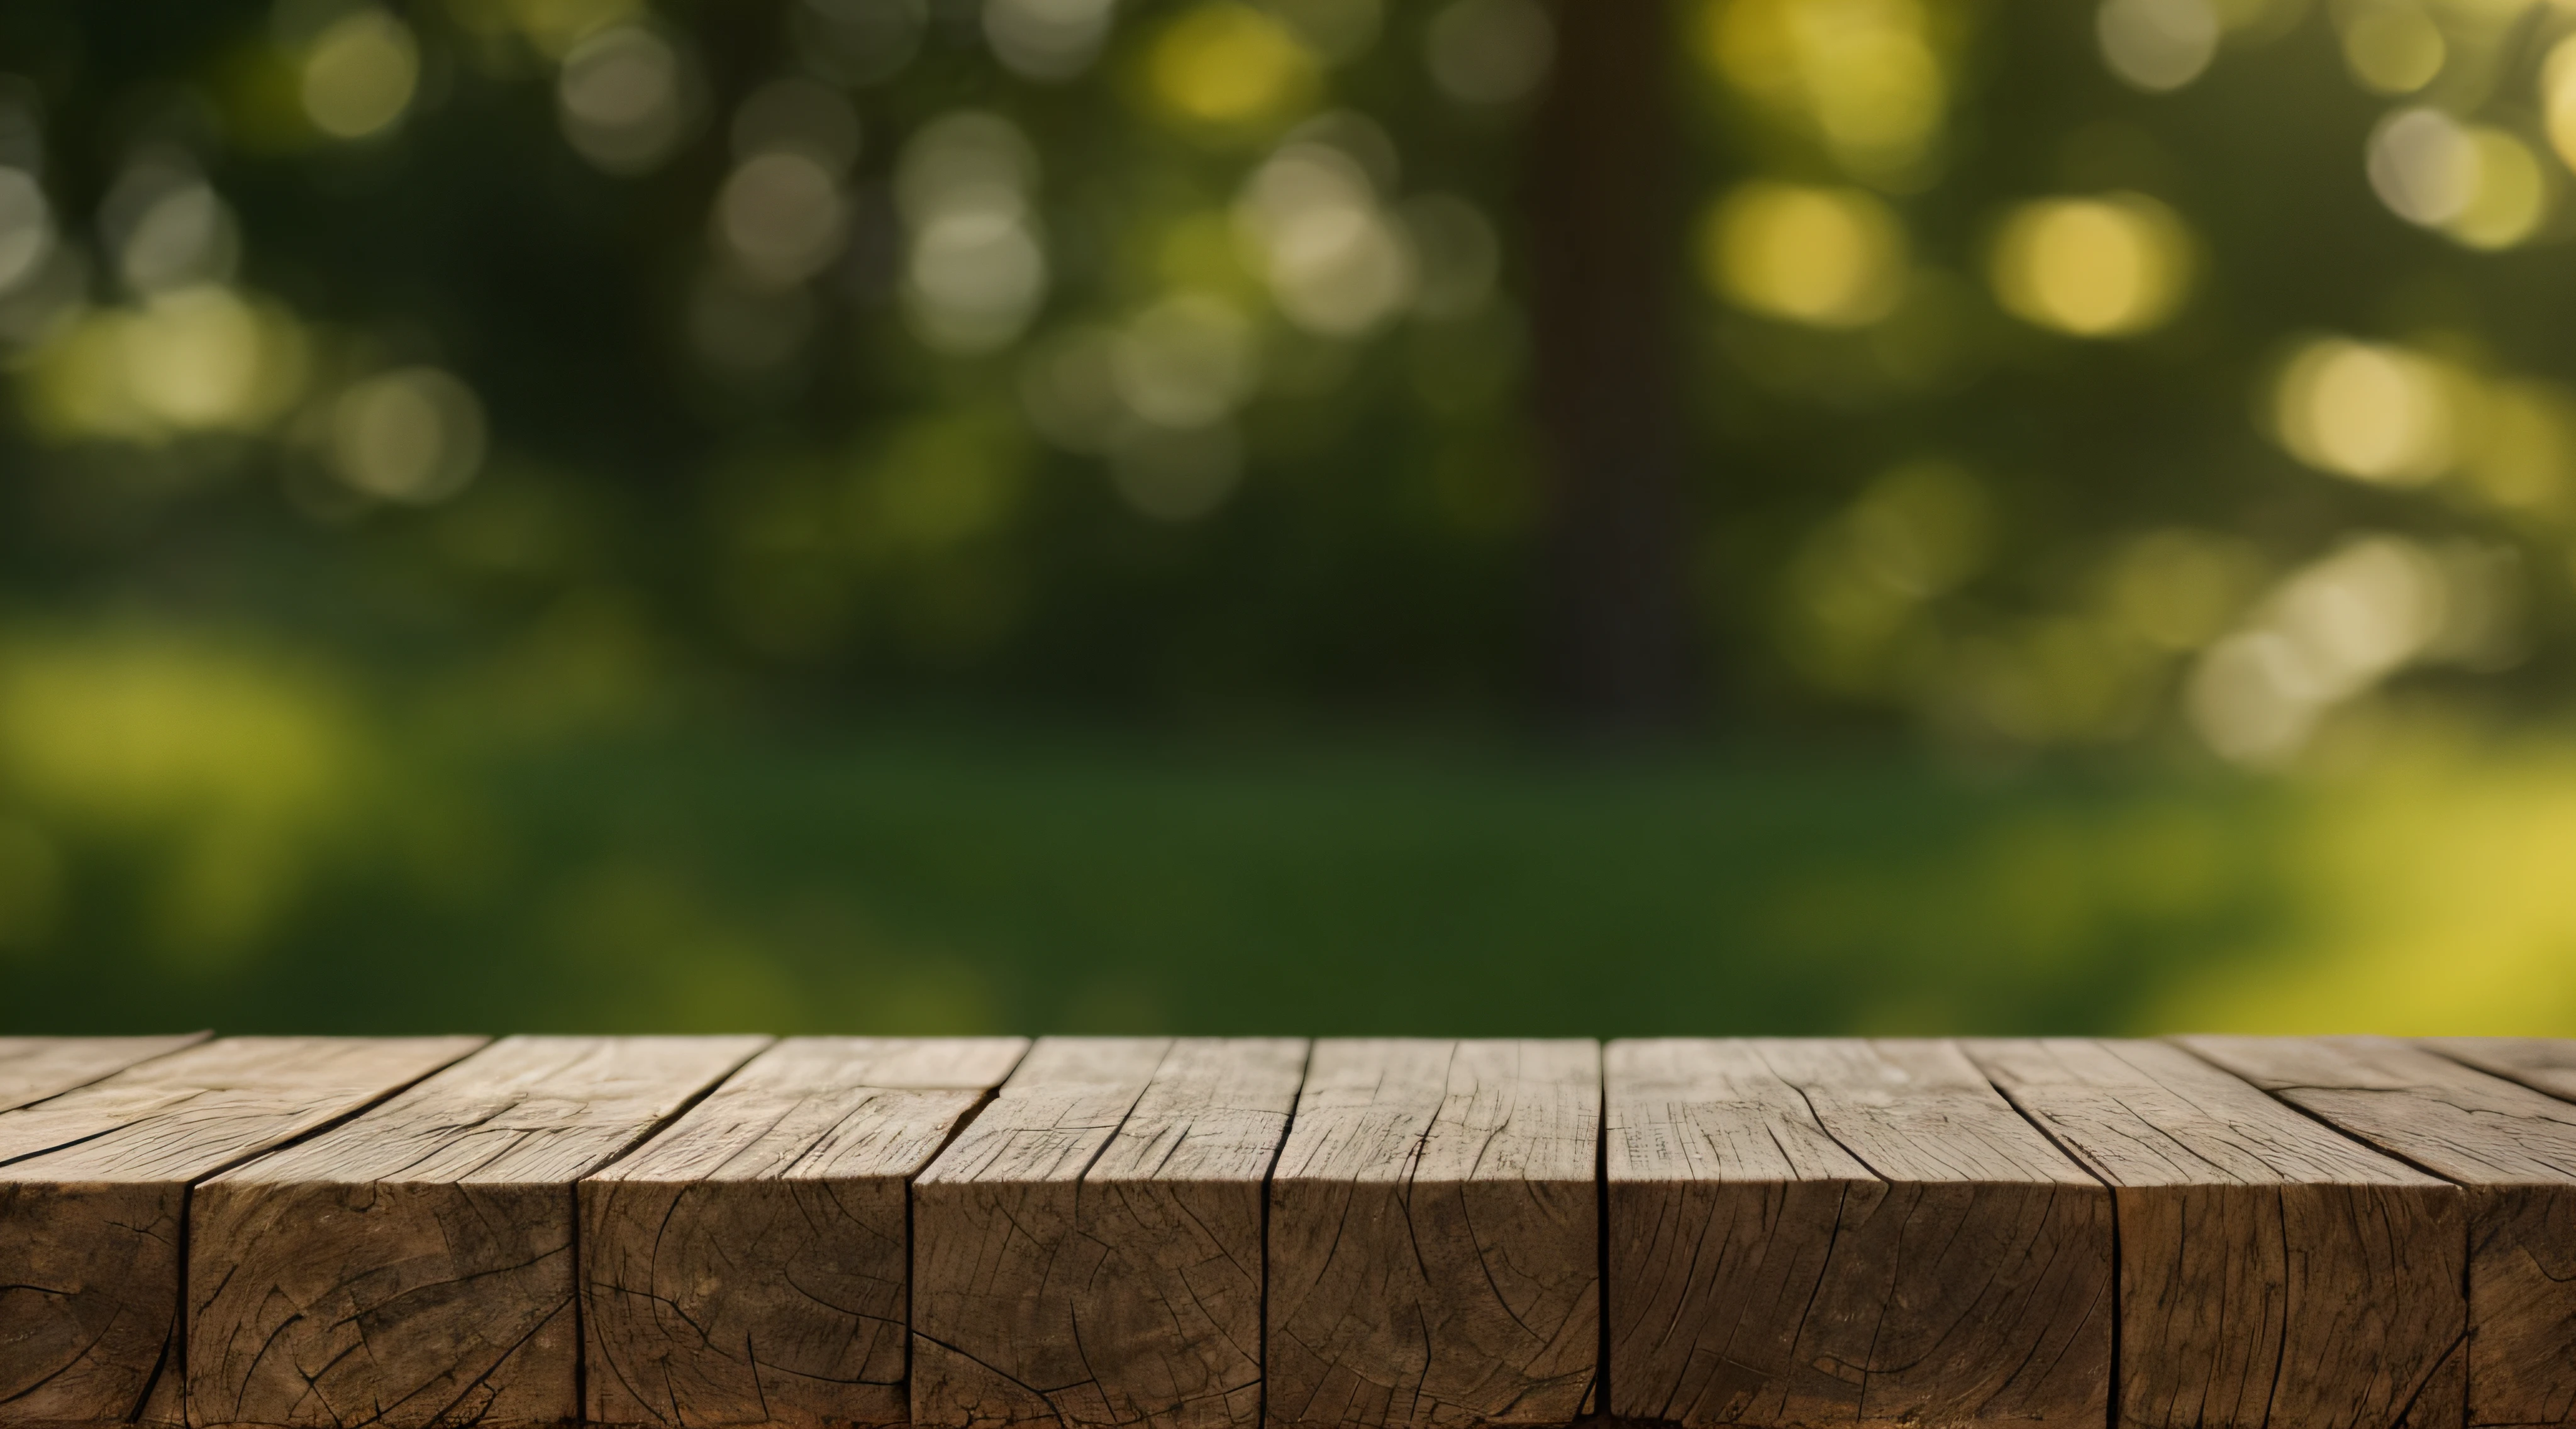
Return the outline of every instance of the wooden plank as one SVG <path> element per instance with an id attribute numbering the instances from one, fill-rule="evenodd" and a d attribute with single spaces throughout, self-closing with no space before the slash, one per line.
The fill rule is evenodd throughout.
<path id="1" fill-rule="evenodd" d="M 1256 1425 L 1259 1416 L 1263 1189 L 1297 1093 L 1307 1044 L 1298 1039 L 1045 1039 L 996 1100 L 916 1182 L 913 1419 L 924 1426 L 1148 1423 L 1182 1429 Z"/>
<path id="2" fill-rule="evenodd" d="M 1074 1338 L 1058 1295 L 1048 1314 L 1048 1260 L 1071 1236 L 1076 1186 L 1118 1132 L 1172 1049 L 1171 1038 L 1041 1038 L 992 1101 L 914 1183 L 912 1193 L 914 1249 L 910 1401 L 916 1423 L 951 1424 L 978 1403 L 1002 1399 L 1016 1385 L 1021 1403 L 1079 1392 L 1090 1378 L 1080 1372 L 1048 1374 Z"/>
<path id="3" fill-rule="evenodd" d="M 2029 1040 L 1965 1042 L 1967 1054 L 2031 1120 L 2114 1190 L 2120 1263 L 2118 1423 L 2150 1429 L 2335 1429 L 2348 1425 L 2460 1426 L 2465 1382 L 2465 1205 L 2456 1187 L 2365 1148 L 2176 1047 L 2158 1041 Z"/>
<path id="4" fill-rule="evenodd" d="M 2017 1115 L 1955 1046 L 1930 1042 L 1676 1040 L 1614 1043 L 1610 1051 L 1610 1124 L 1606 1147 L 1612 1413 L 1706 1425 L 1962 1425 L 2004 1422 L 2101 1423 L 2107 1412 L 2112 1351 L 2113 1227 L 2109 1192 Z"/>
<path id="5" fill-rule="evenodd" d="M 1807 1412 L 1820 1419 L 1847 1408 L 1855 1398 L 1816 1339 L 1825 1332 L 1850 1337 L 1838 1324 L 1808 1332 L 1808 1306 L 1823 1298 L 1830 1310 L 1855 1293 L 1832 1283 L 1864 1271 L 1854 1259 L 1831 1260 L 1845 1209 L 1875 1210 L 1886 1187 L 1822 1128 L 1802 1095 L 1770 1069 L 1750 1042 L 1696 1039 L 1616 1040 L 1606 1049 L 1605 1174 L 1611 1412 L 1616 1417 L 1698 1424 L 1784 1424 Z"/>
<path id="6" fill-rule="evenodd" d="M 1601 1093 L 1599 1047 L 1590 1041 L 1318 1041 L 1270 1193 L 1266 1423 L 1275 1426 L 1432 1426 L 1563 1424 L 1594 1407 L 1600 1328 L 1598 1157 Z"/>
<path id="7" fill-rule="evenodd" d="M 221 1040 L 150 1060 L 96 1083 L 0 1116 L 0 1425 L 130 1422 L 181 1423 L 180 1379 L 174 1370 L 182 1301 L 180 1246 L 192 1182 L 346 1116 L 474 1050 L 481 1038 L 242 1038 Z"/>
<path id="8" fill-rule="evenodd" d="M 773 1046 L 640 1149 L 580 1183 L 580 1249 L 587 1419 L 595 1423 L 668 1426 L 897 1424 L 906 1421 L 906 1321 L 910 1296 L 909 1183 L 1028 1049 L 1025 1038 L 794 1038 Z"/>
<path id="9" fill-rule="evenodd" d="M 1094 1260 L 1098 1266 L 1069 1298 L 1100 1398 L 1086 1409 L 1106 1412 L 1105 1423 L 1204 1429 L 1259 1425 L 1263 1384 L 1261 1355 L 1266 1181 L 1282 1149 L 1310 1047 L 1304 1038 L 1178 1041 L 1120 1130 L 1083 1178 L 1075 1224 L 1077 1243 L 1101 1247 L 1099 1255 L 1079 1248 L 1059 1260 L 1070 1270 Z"/>
<path id="10" fill-rule="evenodd" d="M 2192 1051 L 2344 1132 L 2461 1186 L 2466 1200 L 2468 1336 L 2466 1421 L 2475 1426 L 2567 1424 L 2576 1415 L 2576 1231 L 2576 1107 L 2394 1039 L 2369 1037 L 2285 1038 L 2195 1036 L 2177 1039 Z"/>
<path id="11" fill-rule="evenodd" d="M 210 1035 L 203 1031 L 176 1035 L 121 1037 L 0 1037 L 0 1112 L 10 1111 L 91 1083 L 145 1061 L 198 1044 Z"/>
<path id="12" fill-rule="evenodd" d="M 2417 1039 L 2420 1046 L 2467 1065 L 2562 1100 L 2576 1101 L 2576 1040 L 2552 1038 L 2462 1037 Z"/>
<path id="13" fill-rule="evenodd" d="M 757 1037 L 508 1038 L 343 1127 L 209 1181 L 198 1189 L 189 1224 L 190 1308 L 186 1363 L 189 1423 L 399 1429 L 556 1424 L 579 1416 L 574 1249 L 577 1180 L 639 1141 L 767 1043 Z"/>

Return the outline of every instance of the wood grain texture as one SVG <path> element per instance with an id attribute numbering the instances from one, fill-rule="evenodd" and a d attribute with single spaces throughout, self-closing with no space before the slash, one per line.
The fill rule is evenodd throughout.
<path id="1" fill-rule="evenodd" d="M 1263 1182 L 1280 1150 L 1307 1049 L 1299 1039 L 1046 1039 L 996 1100 L 915 1183 L 914 1421 L 926 1426 L 1053 1424 L 1213 1429 L 1259 1422 Z"/>
<path id="2" fill-rule="evenodd" d="M 2561 1100 L 2576 1102 L 2576 1039 L 2499 1037 L 2419 1038 L 2418 1045 L 2471 1067 L 2516 1082 Z"/>
<path id="3" fill-rule="evenodd" d="M 2190 1050 L 2344 1132 L 2461 1186 L 2467 1208 L 2467 1423 L 2480 1426 L 2566 1424 L 2576 1414 L 2576 1211 L 2576 1107 L 2398 1040 L 2372 1037 L 2278 1038 L 2198 1036 L 2176 1039 Z"/>
<path id="4" fill-rule="evenodd" d="M 670 1426 L 898 1424 L 906 1421 L 906 1321 L 910 1293 L 909 1183 L 1028 1049 L 1024 1038 L 792 1038 L 772 1047 L 636 1152 L 585 1179 L 578 1190 L 587 1419 L 600 1424 Z"/>
<path id="5" fill-rule="evenodd" d="M 192 1182 L 360 1109 L 481 1046 L 481 1038 L 344 1039 L 248 1037 L 217 1041 L 149 1060 L 85 1087 L 0 1116 L 0 1425 L 143 1421 L 168 1426 L 182 1420 L 178 1359 L 183 1231 Z"/>
<path id="6" fill-rule="evenodd" d="M 208 1036 L 207 1032 L 159 1036 L 115 1037 L 0 1037 L 0 1112 L 11 1110 L 81 1087 L 150 1059 L 200 1043 Z"/>
<path id="7" fill-rule="evenodd" d="M 2031 1040 L 1965 1042 L 1967 1054 L 2032 1121 L 2114 1190 L 2120 1261 L 2118 1423 L 2148 1429 L 2336 1429 L 2349 1425 L 2459 1426 L 2465 1383 L 2465 1205 L 2457 1188 L 2366 1148 L 2178 1048 L 2158 1041 Z"/>
<path id="8" fill-rule="evenodd" d="M 191 1212 L 187 1377 L 189 1423 L 393 1429 L 556 1424 L 579 1416 L 574 1249 L 577 1180 L 630 1147 L 766 1044 L 753 1037 L 507 1038 L 357 1120 L 203 1184 Z"/>
<path id="9" fill-rule="evenodd" d="M 2112 1347 L 2113 1223 L 2108 1191 L 2027 1124 L 1953 1045 L 1924 1042 L 1674 1040 L 1614 1043 L 1609 1052 L 1608 1211 L 1613 1413 L 1693 1424 L 1842 1425 L 2099 1424 L 2107 1412 Z"/>
<path id="10" fill-rule="evenodd" d="M 1601 1094 L 1599 1046 L 1589 1041 L 1352 1040 L 1317 1041 L 1270 1192 L 1266 1421 L 1272 1426 L 1415 1426 L 1563 1424 L 1594 1407 L 1600 1325 L 1598 1158 Z"/>
<path id="11" fill-rule="evenodd" d="M 1749 1042 L 1673 1039 L 1611 1042 L 1605 1053 L 1605 1149 L 1611 1409 L 1614 1416 L 1695 1424 L 1784 1424 L 1849 1408 L 1854 1396 L 1816 1336 L 1851 1334 L 1846 1324 L 1807 1324 L 1829 1281 L 1855 1274 L 1855 1261 L 1832 1261 L 1845 1208 L 1875 1209 L 1887 1192 L 1870 1170 L 1824 1132 L 1802 1094 L 1772 1071 Z M 1843 1291 L 1826 1303 L 1830 1319 Z"/>

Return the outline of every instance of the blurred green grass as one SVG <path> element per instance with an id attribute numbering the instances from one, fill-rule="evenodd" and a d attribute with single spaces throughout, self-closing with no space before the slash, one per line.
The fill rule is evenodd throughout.
<path id="1" fill-rule="evenodd" d="M 509 940 L 558 974 L 545 1006 L 578 1025 L 717 1025 L 1365 1032 L 1658 1032 L 1975 1024 L 2024 1027 L 2111 1024 L 2145 992 L 2143 978 L 2260 922 L 2260 889 L 2231 878 L 2221 844 L 2240 835 L 2213 810 L 2083 788 L 1981 793 L 1896 767 L 1863 774 L 1692 764 L 1602 768 L 1358 752 L 1170 754 L 880 737 L 837 748 L 558 766 L 533 804 L 546 846 L 569 854 L 526 889 L 544 916 Z"/>
<path id="2" fill-rule="evenodd" d="M 470 770 L 427 804 L 363 820 L 312 852 L 304 887 L 255 947 L 156 946 L 148 918 L 125 930 L 112 902 L 90 919 L 84 948 L 20 965 L 14 1023 L 99 1029 L 199 1021 L 236 1029 L 490 1027 L 1580 1033 L 1935 1028 L 2118 1028 L 2176 969 L 2257 937 L 2279 914 L 2258 869 L 2265 798 L 2242 789 L 2190 799 L 2081 782 L 1979 789 L 1898 765 L 1860 771 L 1705 762 L 1589 767 L 1542 760 L 1340 752 L 1196 754 L 878 733 L 812 748 L 632 744 Z M 129 852 L 122 879 L 149 906 L 147 861 Z"/>
<path id="3" fill-rule="evenodd" d="M 1970 772 L 1923 757 L 1751 749 L 1617 759 L 1458 737 L 1348 740 L 1110 735 L 925 721 L 800 730 L 738 717 L 554 724 L 446 716 L 275 650 L 186 635 L 91 633 L 0 649 L 0 1026 L 14 1031 L 495 1029 L 1644 1034 L 1764 1032 L 2148 1032 L 2184 1026 L 2543 1032 L 2576 1029 L 2576 905 L 2565 870 L 2576 843 L 2576 742 L 2390 723 L 2362 757 L 2293 778 L 2259 779 L 2152 761 Z"/>

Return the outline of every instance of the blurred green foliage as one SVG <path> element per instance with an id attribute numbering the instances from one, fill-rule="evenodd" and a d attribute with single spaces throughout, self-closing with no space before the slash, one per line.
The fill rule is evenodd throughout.
<path id="1" fill-rule="evenodd" d="M 657 657 L 776 695 L 879 702 L 937 695 L 1183 718 L 1358 712 L 1523 721 L 1546 608 L 1548 535 L 1599 473 L 1536 440 L 1529 346 L 1532 230 L 1587 218 L 1530 207 L 1523 152 L 1537 127 L 1581 125 L 1545 105 L 1553 23 L 1536 1 L 802 0 L 651 10 L 639 0 L 232 0 L 127 10 L 30 3 L 0 20 L 0 206 L 10 592 L 33 611 L 140 607 L 238 619 L 375 663 L 470 665 L 561 622 L 620 622 Z M 2477 0 L 2109 0 L 2098 9 L 1995 11 L 1956 0 L 1675 0 L 1666 13 L 1676 158 L 1602 151 L 1669 199 L 1670 223 L 1628 257 L 1674 270 L 1670 328 L 1692 437 L 1680 479 L 1711 719 L 1742 723 L 1893 709 L 1952 744 L 2050 748 L 2192 732 L 2230 758 L 2277 764 L 2328 715 L 2396 678 L 2439 689 L 2508 665 L 2545 691 L 2565 624 L 2576 415 L 2558 336 L 2570 321 L 2555 9 Z"/>
<path id="2" fill-rule="evenodd" d="M 2258 1016 L 2556 1024 L 2576 1016 L 2538 950 L 2565 945 L 2543 850 L 2561 846 L 2562 770 L 2546 745 L 2471 746 L 2562 692 L 2576 551 L 2576 288 L 2561 279 L 2576 226 L 2576 19 L 2530 0 L 2134 0 L 2020 9 L 1960 0 L 1677 0 L 1658 10 L 1668 152 L 1626 141 L 1573 79 L 1599 13 L 1520 0 L 137 0 L 113 7 L 30 0 L 0 9 L 0 935 L 13 1025 L 1029 1027 L 1586 1030 L 2135 1027 Z M 1549 635 L 1588 590 L 1686 605 L 1693 703 L 1637 749 L 1547 747 Z M 1584 288 L 1544 258 L 1566 243 L 1670 281 L 1629 345 L 1671 357 L 1672 469 L 1631 460 L 1533 330 Z M 1662 480 L 1674 564 L 1564 561 L 1592 494 Z M 1532 175 L 1567 152 L 1652 195 L 1666 221 L 1607 236 Z M 2447 1003 L 2419 982 L 2433 952 L 2481 970 Z"/>

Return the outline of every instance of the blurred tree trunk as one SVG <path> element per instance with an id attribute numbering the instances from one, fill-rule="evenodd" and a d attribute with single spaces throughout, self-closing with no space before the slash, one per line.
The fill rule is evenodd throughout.
<path id="1" fill-rule="evenodd" d="M 1562 0 L 1554 6 L 1558 46 L 1554 75 L 1528 136 L 1525 215 L 1531 239 L 1537 404 L 1545 440 L 1547 568 L 1542 613 L 1551 692 L 1562 714 L 1587 734 L 1634 737 L 1674 731 L 1689 715 L 1694 689 L 1682 475 L 1684 444 L 1677 330 L 1682 230 L 1674 186 L 1679 141 L 1673 102 L 1673 26 L 1664 0 Z"/>

